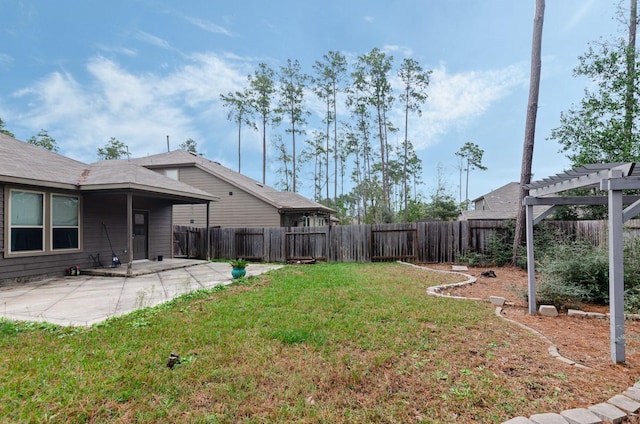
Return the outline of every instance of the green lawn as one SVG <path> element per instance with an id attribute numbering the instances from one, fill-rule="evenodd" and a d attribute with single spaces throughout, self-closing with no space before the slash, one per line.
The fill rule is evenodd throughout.
<path id="1" fill-rule="evenodd" d="M 425 287 L 457 280 L 455 276 L 433 273 L 397 264 L 318 264 L 307 266 L 290 266 L 223 289 L 192 293 L 155 308 L 142 310 L 87 329 L 72 329 L 46 325 L 0 321 L 2 377 L 0 385 L 0 422 L 173 422 L 198 423 L 237 422 L 252 423 L 275 422 L 499 422 L 537 408 L 560 407 L 580 394 L 571 391 L 572 372 L 544 358 L 547 349 L 533 336 L 497 318 L 486 303 L 427 297 Z M 171 352 L 180 355 L 182 362 L 171 370 L 165 365 Z M 525 364 L 536 364 L 538 354 L 544 361 L 530 375 Z"/>

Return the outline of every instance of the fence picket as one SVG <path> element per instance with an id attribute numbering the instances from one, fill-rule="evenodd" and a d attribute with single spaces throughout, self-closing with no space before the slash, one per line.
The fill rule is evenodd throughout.
<path id="1" fill-rule="evenodd" d="M 210 252 L 214 259 L 230 259 L 241 257 L 256 261 L 279 262 L 302 258 L 314 258 L 318 260 L 334 262 L 369 262 L 375 260 L 404 260 L 427 263 L 450 263 L 471 252 L 484 254 L 490 251 L 492 240 L 498 240 L 504 243 L 511 243 L 513 222 L 496 220 L 485 221 L 421 222 L 417 223 L 362 225 L 322 227 L 211 228 Z M 545 225 L 575 240 L 588 241 L 598 246 L 607 247 L 607 221 L 545 221 Z M 206 230 L 201 228 L 174 226 L 174 256 L 183 256 L 204 258 L 206 254 Z M 631 220 L 625 224 L 625 237 L 640 237 L 640 220 Z"/>

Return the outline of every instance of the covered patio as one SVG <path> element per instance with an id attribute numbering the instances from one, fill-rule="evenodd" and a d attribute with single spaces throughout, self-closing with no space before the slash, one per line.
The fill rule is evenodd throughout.
<path id="1" fill-rule="evenodd" d="M 609 288 L 610 308 L 610 336 L 611 358 L 614 363 L 625 362 L 624 307 L 624 263 L 623 224 L 640 213 L 640 196 L 623 196 L 624 190 L 640 190 L 640 170 L 636 170 L 636 163 L 604 163 L 587 165 L 526 185 L 530 195 L 524 198 L 526 210 L 526 237 L 527 253 L 529 314 L 536 314 L 536 291 L 534 245 L 534 225 L 549 215 L 558 207 L 564 205 L 607 205 L 608 211 Z M 562 194 L 568 190 L 581 188 L 598 189 L 605 193 L 601 195 L 581 196 L 570 196 Z M 533 208 L 537 205 L 548 205 L 552 207 L 535 217 Z"/>

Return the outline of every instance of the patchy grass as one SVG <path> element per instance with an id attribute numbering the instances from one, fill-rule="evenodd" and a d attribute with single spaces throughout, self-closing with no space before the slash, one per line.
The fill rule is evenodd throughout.
<path id="1" fill-rule="evenodd" d="M 573 368 L 547 357 L 546 346 L 530 334 L 499 319 L 486 304 L 425 296 L 426 286 L 455 281 L 456 277 L 393 264 L 319 264 L 311 266 L 289 266 L 262 276 L 245 279 L 230 288 L 191 293 L 154 308 L 149 308 L 85 329 L 0 321 L 3 377 L 0 383 L 0 417 L 9 422 L 186 422 L 190 423 L 327 422 L 500 422 L 517 415 L 564 409 L 611 396 L 620 386 L 601 380 L 591 372 Z M 172 369 L 166 366 L 170 353 L 177 353 L 182 360 Z"/>

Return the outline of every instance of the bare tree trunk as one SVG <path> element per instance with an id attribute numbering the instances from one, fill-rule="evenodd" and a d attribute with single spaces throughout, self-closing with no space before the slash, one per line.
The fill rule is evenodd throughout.
<path id="1" fill-rule="evenodd" d="M 241 173 L 241 134 L 242 118 L 242 114 L 240 113 L 238 120 L 238 173 Z"/>
<path id="2" fill-rule="evenodd" d="M 628 39 L 628 43 L 626 55 L 627 77 L 627 87 L 625 99 L 625 117 L 624 130 L 627 144 L 632 146 L 633 132 L 634 110 L 633 112 L 635 86 L 635 52 L 636 38 L 637 16 L 637 0 L 630 0 L 629 30 Z"/>
<path id="3" fill-rule="evenodd" d="M 524 187 L 531 182 L 531 174 L 535 134 L 535 127 L 537 115 L 540 82 L 542 35 L 544 18 L 545 0 L 536 0 L 531 58 L 531 70 L 529 96 L 526 121 L 520 181 L 519 202 L 519 206 L 514 236 L 514 240 L 512 256 L 512 263 L 515 265 L 517 261 L 519 248 L 524 237 L 525 221 L 525 209 L 523 201 L 528 192 Z"/>
<path id="4" fill-rule="evenodd" d="M 266 186 L 266 154 L 267 150 L 266 145 L 266 124 L 267 122 L 266 117 L 263 117 L 263 129 L 262 133 L 263 137 L 263 143 L 262 150 L 263 155 L 262 166 L 262 184 Z"/>

